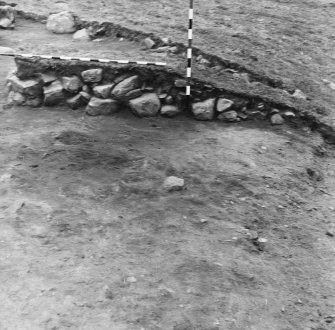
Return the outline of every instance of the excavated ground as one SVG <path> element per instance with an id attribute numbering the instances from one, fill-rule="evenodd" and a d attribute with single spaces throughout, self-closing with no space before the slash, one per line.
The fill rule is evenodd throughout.
<path id="1" fill-rule="evenodd" d="M 15 107 L 0 111 L 0 259 L 2 270 L 0 274 L 0 329 L 30 329 L 203 330 L 225 329 L 280 330 L 333 329 L 335 300 L 334 256 L 335 158 L 334 152 L 317 133 L 313 133 L 305 127 L 297 129 L 285 125 L 275 129 L 262 122 L 228 124 L 198 122 L 182 116 L 170 120 L 161 118 L 139 119 L 125 111 L 111 117 L 93 118 L 61 107 L 33 109 Z M 97 57 L 150 55 L 141 52 L 137 44 L 110 39 L 105 42 L 84 43 L 73 41 L 70 36 L 50 35 L 41 24 L 19 20 L 15 31 L 2 31 L 0 44 L 31 52 L 77 55 L 81 53 Z M 168 174 L 185 178 L 186 190 L 167 194 L 162 188 L 162 183 Z M 10 58 L 0 58 L 0 76 L 5 77 L 14 64 Z M 0 105 L 5 104 L 4 77 L 0 79 Z M 268 240 L 264 247 L 255 244 L 255 234 Z"/>

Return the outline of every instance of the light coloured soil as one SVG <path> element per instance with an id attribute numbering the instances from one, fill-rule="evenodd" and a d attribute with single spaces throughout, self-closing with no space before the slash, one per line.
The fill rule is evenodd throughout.
<path id="1" fill-rule="evenodd" d="M 0 112 L 0 320 L 0 330 L 80 329 L 125 330 L 332 330 L 334 326 L 335 288 L 335 265 L 334 220 L 335 168 L 334 151 L 316 134 L 303 127 L 299 128 L 284 126 L 274 128 L 265 123 L 254 122 L 231 124 L 198 122 L 186 117 L 138 119 L 125 110 L 111 117 L 94 118 L 61 107 L 50 109 L 31 109 L 17 107 Z M 135 44 L 113 40 L 108 43 L 77 43 L 68 36 L 50 36 L 42 25 L 18 20 L 17 30 L 1 33 L 1 44 L 42 53 L 57 51 L 72 54 L 86 51 L 90 56 L 105 57 L 111 47 L 114 55 L 142 54 Z M 167 193 L 162 188 L 163 181 L 169 174 L 185 178 L 186 185 L 184 191 Z M 5 103 L 4 78 L 14 64 L 10 58 L 0 58 L 0 106 Z M 267 239 L 264 249 L 259 249 L 250 238 L 250 230 Z"/>

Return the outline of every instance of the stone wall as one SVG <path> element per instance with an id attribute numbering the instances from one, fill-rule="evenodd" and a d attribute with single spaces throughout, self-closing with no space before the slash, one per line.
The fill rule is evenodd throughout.
<path id="1" fill-rule="evenodd" d="M 50 59 L 15 57 L 17 70 L 9 75 L 7 79 L 8 99 L 7 107 L 14 105 L 23 105 L 33 107 L 62 105 L 75 110 L 81 109 L 91 116 L 104 115 L 110 115 L 128 107 L 137 117 L 147 117 L 159 115 L 173 117 L 183 112 L 190 113 L 196 120 L 219 120 L 229 122 L 254 119 L 262 119 L 269 120 L 273 125 L 282 124 L 287 120 L 293 121 L 297 116 L 292 109 L 279 109 L 258 99 L 244 97 L 223 91 L 209 84 L 193 79 L 192 84 L 192 90 L 191 107 L 189 107 L 185 93 L 186 82 L 180 74 L 172 69 L 152 66 L 122 65 L 109 63 L 72 61 Z"/>

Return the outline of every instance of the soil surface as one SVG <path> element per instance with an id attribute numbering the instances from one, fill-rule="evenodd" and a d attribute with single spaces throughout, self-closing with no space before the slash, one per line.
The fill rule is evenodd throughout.
<path id="1" fill-rule="evenodd" d="M 308 97 L 317 103 L 329 109 L 334 117 L 335 93 L 323 80 L 335 81 L 335 66 L 334 55 L 335 41 L 334 36 L 335 24 L 333 18 L 335 14 L 335 4 L 333 0 L 237 0 L 233 2 L 226 0 L 210 0 L 206 1 L 195 1 L 194 34 L 194 45 L 199 48 L 211 53 L 238 63 L 271 77 L 282 79 L 288 87 L 301 89 Z M 171 36 L 174 41 L 187 43 L 188 12 L 188 1 L 180 0 L 162 0 L 158 1 L 146 0 L 101 0 L 97 1 L 65 0 L 52 2 L 45 0 L 26 0 L 17 2 L 18 8 L 45 15 L 62 10 L 71 10 L 77 14 L 83 19 L 114 22 L 134 29 L 157 34 L 162 37 Z"/>
<path id="2" fill-rule="evenodd" d="M 33 109 L 15 107 L 0 111 L 0 297 L 2 304 L 0 311 L 0 329 L 15 330 L 38 329 L 193 330 L 330 330 L 335 328 L 335 223 L 334 219 L 335 199 L 335 153 L 317 133 L 312 133 L 305 127 L 295 128 L 284 125 L 277 128 L 258 121 L 232 124 L 198 122 L 186 117 L 137 119 L 126 110 L 110 117 L 94 118 L 85 116 L 82 111 L 73 111 L 61 107 Z M 68 51 L 70 55 L 87 51 L 88 56 L 107 57 L 106 44 L 74 42 L 70 36 L 51 36 L 41 24 L 19 20 L 15 31 L 2 31 L 1 45 L 13 47 L 18 44 L 25 51 L 44 53 Z M 137 44 L 111 39 L 109 45 L 115 55 L 143 55 Z M 5 103 L 5 77 L 14 64 L 11 59 L 0 57 L 0 105 Z M 186 185 L 183 191 L 167 192 L 162 188 L 165 178 L 172 175 L 184 178 Z M 256 236 L 267 239 L 266 243 L 259 244 Z M 44 10 L 41 0 L 37 9 Z M 149 1 L 140 1 L 147 6 Z"/>

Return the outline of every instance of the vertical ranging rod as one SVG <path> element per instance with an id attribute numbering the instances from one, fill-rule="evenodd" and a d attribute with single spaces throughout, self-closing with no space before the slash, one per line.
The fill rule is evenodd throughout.
<path id="1" fill-rule="evenodd" d="M 192 49 L 193 29 L 193 0 L 190 0 L 189 13 L 189 18 L 188 39 L 187 60 L 187 79 L 186 94 L 188 101 L 188 105 L 190 106 L 191 85 L 192 67 Z"/>

